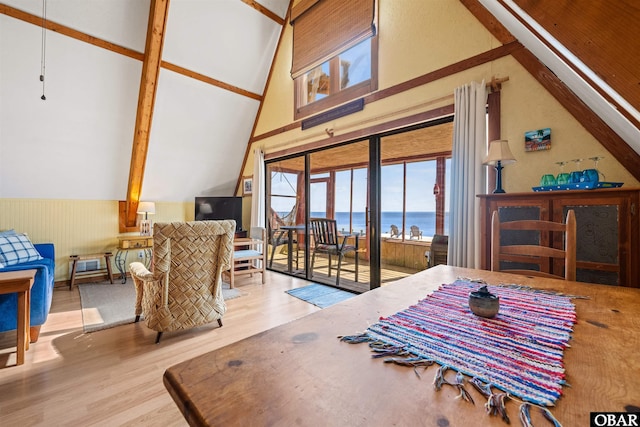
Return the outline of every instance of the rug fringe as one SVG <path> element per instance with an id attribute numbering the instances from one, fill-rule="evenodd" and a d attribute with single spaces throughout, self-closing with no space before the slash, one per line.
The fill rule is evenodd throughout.
<path id="1" fill-rule="evenodd" d="M 530 412 L 531 404 L 527 403 L 523 403 L 520 407 L 519 414 L 520 420 L 523 426 L 524 427 L 534 427 L 531 419 Z M 545 418 L 555 427 L 562 427 L 562 425 L 552 414 L 547 408 L 542 407 L 538 407 L 542 413 Z"/>
<path id="2" fill-rule="evenodd" d="M 363 333 L 359 334 L 346 336 L 338 336 L 339 340 L 351 344 L 356 344 L 360 343 L 373 341 L 373 337 L 372 339 L 367 333 Z"/>
<path id="3" fill-rule="evenodd" d="M 486 330 L 486 326 L 465 318 L 466 314 L 459 314 L 459 306 L 465 307 L 466 295 L 462 290 L 473 289 L 468 283 L 443 285 L 439 290 L 416 304 L 389 317 L 381 317 L 378 322 L 362 333 L 338 337 L 341 341 L 351 344 L 368 343 L 372 353 L 372 358 L 382 358 L 384 362 L 413 368 L 415 375 L 421 378 L 418 368 L 422 367 L 424 371 L 433 364 L 439 365 L 432 382 L 437 392 L 445 386 L 455 387 L 458 392 L 456 398 L 475 404 L 474 399 L 465 383 L 469 383 L 487 400 L 484 405 L 486 413 L 491 416 L 499 416 L 506 424 L 510 424 L 506 403 L 510 400 L 521 404 L 518 415 L 523 427 L 533 427 L 530 415 L 530 407 L 538 407 L 546 419 L 555 427 L 562 427 L 547 408 L 552 406 L 561 393 L 561 386 L 567 386 L 562 359 L 562 351 L 566 346 L 571 327 L 576 322 L 574 307 L 567 298 L 581 298 L 552 291 L 539 291 L 526 286 L 511 284 L 494 285 L 515 290 L 504 290 L 506 301 L 522 298 L 523 303 L 512 303 L 510 308 L 517 314 L 534 303 L 551 306 L 555 315 L 544 321 L 544 327 L 528 341 L 537 353 L 548 354 L 547 359 L 541 360 L 532 369 L 539 369 L 542 373 L 535 377 L 532 372 L 512 368 L 515 364 L 509 359 L 505 359 L 505 370 L 498 369 L 493 358 L 501 359 L 498 350 L 511 347 L 498 340 L 504 326 L 499 319 L 488 321 L 495 323 L 495 328 L 486 331 L 485 335 L 479 336 L 475 329 Z M 452 335 L 469 341 L 471 349 L 458 346 L 440 337 L 450 334 L 447 327 L 451 322 L 462 331 Z M 510 328 L 519 334 L 530 330 L 529 323 L 521 321 Z M 482 349 L 491 345 L 496 340 L 498 349 L 479 356 Z M 514 380 L 514 386 L 508 386 L 509 375 L 522 376 Z M 551 295 L 520 295 L 519 290 Z M 447 380 L 448 369 L 455 373 L 455 380 L 452 372 Z M 473 284 L 482 282 L 465 279 Z M 479 339 L 486 337 L 487 344 Z M 466 356 L 475 363 L 467 362 Z"/>

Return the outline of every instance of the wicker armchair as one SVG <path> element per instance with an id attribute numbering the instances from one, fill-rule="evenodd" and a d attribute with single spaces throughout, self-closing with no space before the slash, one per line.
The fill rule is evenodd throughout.
<path id="1" fill-rule="evenodd" d="M 223 221 L 204 221 L 161 223 L 154 224 L 153 247 L 153 272 L 149 272 L 142 263 L 137 262 L 131 263 L 129 268 L 136 288 L 136 322 L 142 313 L 149 329 L 158 331 L 156 343 L 160 341 L 163 332 L 187 329 L 210 323 L 216 320 L 221 327 L 221 319 L 227 309 L 222 294 L 221 272 L 230 269 L 235 227 L 235 221 L 225 220 Z"/>

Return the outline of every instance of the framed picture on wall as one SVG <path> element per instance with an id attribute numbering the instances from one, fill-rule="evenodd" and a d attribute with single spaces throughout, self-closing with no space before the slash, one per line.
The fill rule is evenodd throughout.
<path id="1" fill-rule="evenodd" d="M 551 128 L 545 128 L 536 130 L 525 132 L 525 151 L 534 151 L 549 150 L 551 147 L 551 134 L 550 136 Z"/>
<path id="2" fill-rule="evenodd" d="M 244 177 L 242 182 L 243 196 L 250 195 L 252 194 L 252 177 Z"/>

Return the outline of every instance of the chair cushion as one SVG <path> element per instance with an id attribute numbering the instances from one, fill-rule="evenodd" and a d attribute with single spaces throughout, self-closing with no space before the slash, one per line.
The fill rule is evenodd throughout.
<path id="1" fill-rule="evenodd" d="M 338 253 L 338 249 L 337 245 L 320 244 L 316 244 L 315 249 L 317 251 L 321 251 L 330 252 L 333 254 Z M 355 251 L 355 246 L 353 245 L 346 245 L 342 248 L 342 252 L 345 253 L 351 251 Z"/>
<path id="2" fill-rule="evenodd" d="M 0 268 L 2 267 L 14 265 L 26 262 L 41 260 L 42 257 L 33 245 L 27 235 L 23 234 L 17 234 L 13 235 L 6 235 L 0 236 Z"/>
<path id="3" fill-rule="evenodd" d="M 233 253 L 233 258 L 236 259 L 244 258 L 249 257 L 258 257 L 262 256 L 262 253 L 258 251 L 254 250 L 238 250 Z"/>

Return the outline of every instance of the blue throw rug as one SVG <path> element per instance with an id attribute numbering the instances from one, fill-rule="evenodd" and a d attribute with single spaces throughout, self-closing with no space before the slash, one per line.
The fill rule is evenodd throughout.
<path id="1" fill-rule="evenodd" d="M 314 283 L 306 286 L 285 291 L 287 293 L 295 297 L 321 308 L 325 308 L 332 305 L 350 298 L 356 296 L 356 294 L 329 286 Z"/>

